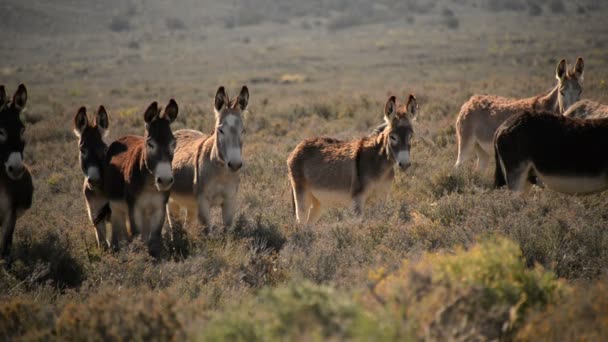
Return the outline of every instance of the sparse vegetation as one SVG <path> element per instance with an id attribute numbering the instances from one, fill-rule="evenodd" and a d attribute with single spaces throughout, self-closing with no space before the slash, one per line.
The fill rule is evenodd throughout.
<path id="1" fill-rule="evenodd" d="M 125 2 L 111 0 L 75 13 L 76 5 L 32 7 L 40 2 L 24 1 L 22 5 L 0 4 L 0 23 L 6 39 L 0 74 L 10 94 L 21 81 L 29 87 L 28 109 L 23 115 L 27 144 L 23 155 L 35 179 L 34 206 L 17 221 L 11 258 L 0 265 L 0 340 L 165 339 L 287 340 L 302 336 L 305 340 L 399 340 L 467 338 L 514 340 L 606 339 L 606 273 L 608 269 L 608 193 L 579 197 L 561 195 L 535 187 L 528 198 L 493 188 L 492 173 L 474 173 L 472 164 L 454 170 L 456 154 L 454 120 L 462 103 L 476 92 L 521 97 L 538 94 L 553 85 L 556 60 L 582 55 L 587 63 L 583 97 L 607 103 L 606 8 L 600 0 L 565 3 L 567 13 L 584 7 L 585 15 L 553 15 L 550 0 L 458 0 L 447 3 L 431 0 L 334 1 L 286 1 L 270 0 L 198 3 L 149 1 Z M 101 103 L 109 110 L 110 126 L 109 140 L 143 132 L 142 111 L 150 101 L 178 100 L 180 113 L 174 128 L 194 128 L 209 134 L 213 127 L 212 95 L 219 85 L 225 85 L 231 95 L 244 83 L 251 88 L 251 105 L 247 118 L 237 221 L 226 234 L 218 227 L 206 236 L 198 225 L 176 226 L 172 234 L 165 228 L 160 260 L 151 259 L 139 238 L 115 253 L 96 249 L 94 234 L 83 204 L 77 142 L 71 129 L 75 110 L 85 104 L 91 113 Z M 421 110 L 414 124 L 411 169 L 398 173 L 390 191 L 369 204 L 362 219 L 354 217 L 351 207 L 325 210 L 318 225 L 310 229 L 295 226 L 284 159 L 300 140 L 314 135 L 346 139 L 368 135 L 382 120 L 382 106 L 390 94 L 403 101 L 410 92 L 416 94 Z M 168 22 L 166 18 L 179 18 L 183 25 Z M 459 22 L 450 30 L 449 18 Z"/>

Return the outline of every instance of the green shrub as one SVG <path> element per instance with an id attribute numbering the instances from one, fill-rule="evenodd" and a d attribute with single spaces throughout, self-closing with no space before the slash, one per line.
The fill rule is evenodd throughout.
<path id="1" fill-rule="evenodd" d="M 260 340 L 265 341 L 347 339 L 385 338 L 389 337 L 391 329 L 382 322 L 366 312 L 348 296 L 329 287 L 314 285 L 308 282 L 294 283 L 284 287 L 263 290 L 257 298 L 220 314 L 209 322 L 200 333 L 201 340 L 220 341 L 245 341 Z"/>
<path id="2" fill-rule="evenodd" d="M 498 238 L 481 243 L 467 250 L 459 249 L 454 254 L 426 254 L 416 263 L 404 262 L 403 266 L 395 272 L 377 271 L 371 275 L 373 287 L 368 301 L 375 304 L 380 303 L 391 315 L 395 325 L 401 327 L 398 335 L 402 337 L 415 337 L 436 340 L 448 340 L 464 338 L 481 339 L 496 339 L 508 337 L 519 327 L 530 308 L 542 307 L 555 301 L 562 294 L 564 287 L 550 272 L 545 272 L 539 267 L 535 269 L 528 269 L 518 246 L 509 240 Z"/>

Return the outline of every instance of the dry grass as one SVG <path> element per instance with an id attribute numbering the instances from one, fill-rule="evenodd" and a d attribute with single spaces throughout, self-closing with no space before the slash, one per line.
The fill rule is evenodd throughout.
<path id="1" fill-rule="evenodd" d="M 22 80 L 29 86 L 25 159 L 32 167 L 36 187 L 34 207 L 17 222 L 12 267 L 0 270 L 0 333 L 4 339 L 195 339 L 286 340 L 306 332 L 309 339 L 401 340 L 405 338 L 443 339 L 448 327 L 461 326 L 460 337 L 475 331 L 485 338 L 522 339 L 577 337 L 583 326 L 591 338 L 603 336 L 606 310 L 601 301 L 608 262 L 608 193 L 574 198 L 536 188 L 528 198 L 493 188 L 491 173 L 476 174 L 471 165 L 453 170 L 456 152 L 453 122 L 462 102 L 477 92 L 523 97 L 537 94 L 552 86 L 556 58 L 586 57 L 585 97 L 608 103 L 606 93 L 608 41 L 600 2 L 582 1 L 587 14 L 575 16 L 572 4 L 566 3 L 567 14 L 552 13 L 549 1 L 521 1 L 522 8 L 508 8 L 508 1 L 455 1 L 443 8 L 432 1 L 381 2 L 343 11 L 345 1 L 289 2 L 287 7 L 268 0 L 253 11 L 206 1 L 205 14 L 180 3 L 127 9 L 129 30 L 103 40 L 85 30 L 62 40 L 31 35 L 0 52 L 8 91 Z M 247 82 L 252 94 L 248 116 L 238 220 L 229 233 L 203 236 L 199 227 L 178 228 L 174 242 L 165 237 L 160 260 L 152 260 L 139 240 L 115 254 L 98 251 L 82 199 L 77 143 L 70 126 L 76 107 L 106 105 L 110 116 L 110 140 L 126 134 L 143 134 L 142 110 L 150 101 L 176 98 L 181 108 L 174 128 L 213 129 L 212 95 L 220 83 L 233 92 Z M 390 93 L 402 100 L 412 91 L 421 105 L 412 150 L 413 165 L 406 173 L 399 173 L 389 193 L 370 205 L 361 220 L 348 208 L 327 210 L 314 230 L 298 230 L 294 222 L 284 159 L 301 139 L 317 134 L 345 138 L 363 136 L 381 122 L 382 105 Z M 114 14 L 91 18 L 91 27 L 106 29 Z M 543 14 L 521 22 L 529 3 L 539 5 Z M 564 34 L 572 35 L 567 46 L 562 45 Z M 299 17 L 315 25 L 302 27 Z M 415 15 L 413 24 L 401 19 Z M 20 23 L 11 17 L 2 23 Z M 174 24 L 157 18 L 175 18 Z"/>

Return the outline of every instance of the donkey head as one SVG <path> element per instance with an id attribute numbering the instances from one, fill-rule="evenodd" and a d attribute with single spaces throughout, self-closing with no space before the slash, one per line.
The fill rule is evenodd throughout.
<path id="1" fill-rule="evenodd" d="M 413 135 L 412 120 L 417 113 L 418 107 L 416 99 L 414 95 L 410 94 L 406 106 L 397 107 L 395 96 L 391 96 L 386 103 L 384 111 L 385 119 L 387 125 L 384 130 L 385 142 L 385 150 L 387 151 L 389 158 L 393 160 L 401 170 L 407 169 L 411 164 L 410 155 L 411 139 Z"/>
<path id="2" fill-rule="evenodd" d="M 579 100 L 582 92 L 582 83 L 583 79 L 584 63 L 583 59 L 579 57 L 576 62 L 575 66 L 569 71 L 566 62 L 563 58 L 558 64 L 556 70 L 556 77 L 558 81 L 558 102 L 560 113 L 564 113 L 569 107 Z"/>
<path id="3" fill-rule="evenodd" d="M 22 83 L 18 88 L 13 97 L 12 102 L 8 98 L 4 86 L 0 86 L 0 159 L 4 165 L 5 171 L 9 178 L 15 180 L 19 179 L 23 176 L 25 169 L 23 161 L 23 152 L 25 145 L 25 140 L 24 136 L 25 128 L 20 118 L 20 114 L 26 105 L 27 99 L 27 90 Z"/>
<path id="4" fill-rule="evenodd" d="M 81 169 L 86 179 L 88 189 L 99 188 L 102 184 L 102 180 L 103 164 L 107 150 L 107 146 L 103 139 L 107 135 L 109 126 L 108 114 L 103 106 L 100 106 L 92 123 L 88 118 L 85 106 L 80 108 L 74 118 L 74 132 L 79 139 L 79 157 Z"/>
<path id="5" fill-rule="evenodd" d="M 242 151 L 243 137 L 244 132 L 243 113 L 247 109 L 249 98 L 249 92 L 247 87 L 243 86 L 239 95 L 236 99 L 230 100 L 223 86 L 218 89 L 215 98 L 215 102 L 214 106 L 216 119 L 215 135 L 216 133 L 215 151 L 216 155 L 221 162 L 234 172 L 238 171 L 243 165 Z"/>
<path id="6" fill-rule="evenodd" d="M 156 188 L 160 191 L 169 191 L 174 181 L 172 169 L 172 162 L 176 144 L 170 125 L 177 117 L 178 113 L 178 104 L 171 98 L 163 113 L 155 101 L 149 106 L 144 115 L 145 125 L 146 129 L 145 136 L 146 143 L 144 149 L 144 159 L 146 168 L 153 174 Z"/>

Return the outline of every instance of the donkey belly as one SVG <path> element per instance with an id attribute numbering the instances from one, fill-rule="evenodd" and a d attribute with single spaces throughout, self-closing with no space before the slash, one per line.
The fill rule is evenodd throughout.
<path id="1" fill-rule="evenodd" d="M 548 188 L 555 191 L 568 194 L 589 194 L 603 191 L 608 189 L 608 177 L 606 174 L 602 174 L 595 176 L 578 176 L 574 175 L 570 176 L 552 175 L 546 175 L 538 173 L 538 176 L 545 185 Z"/>
<path id="2" fill-rule="evenodd" d="M 312 188 L 311 191 L 313 196 L 320 202 L 324 205 L 335 206 L 342 206 L 349 205 L 352 201 L 352 197 L 350 193 L 345 191 L 325 189 L 319 188 Z"/>
<path id="3" fill-rule="evenodd" d="M 169 199 L 170 203 L 175 204 L 176 204 L 183 209 L 187 209 L 189 210 L 192 208 L 196 208 L 197 206 L 197 202 L 195 197 L 193 194 L 175 193 L 172 192 Z"/>

